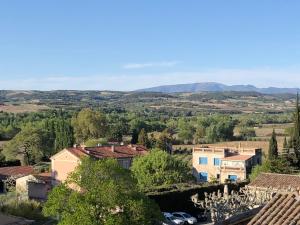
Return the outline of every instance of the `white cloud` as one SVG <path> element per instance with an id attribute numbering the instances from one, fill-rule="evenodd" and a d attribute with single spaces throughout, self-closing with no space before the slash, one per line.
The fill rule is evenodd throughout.
<path id="1" fill-rule="evenodd" d="M 132 74 L 128 73 L 120 74 L 107 74 L 80 76 L 47 76 L 36 78 L 28 78 L 18 79 L 6 77 L 1 78 L 0 89 L 31 90 L 56 90 L 60 89 L 77 90 L 110 90 L 129 91 L 148 87 L 171 84 L 177 84 L 199 82 L 218 82 L 231 85 L 234 84 L 252 84 L 261 87 L 267 87 L 271 86 L 282 87 L 300 87 L 300 69 L 294 68 L 279 69 L 263 68 L 256 69 L 225 69 L 188 72 L 183 71 L 164 73 Z"/>
<path id="2" fill-rule="evenodd" d="M 130 63 L 123 65 L 123 67 L 121 68 L 128 69 L 138 69 L 150 67 L 172 67 L 180 63 L 180 61 L 164 61 L 162 62 L 156 62 L 140 63 Z"/>

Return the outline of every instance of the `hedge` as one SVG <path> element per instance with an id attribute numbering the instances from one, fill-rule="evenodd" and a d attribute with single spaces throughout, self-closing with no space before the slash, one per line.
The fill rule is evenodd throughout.
<path id="1" fill-rule="evenodd" d="M 200 200 L 204 200 L 206 191 L 208 193 L 217 192 L 219 189 L 222 193 L 224 189 L 224 184 L 208 185 L 203 185 L 192 185 L 190 188 L 176 189 L 165 191 L 161 191 L 157 190 L 156 192 L 147 193 L 148 197 L 156 202 L 160 206 L 161 211 L 165 212 L 169 212 L 182 211 L 187 212 L 193 215 L 197 215 L 201 210 L 195 206 L 191 200 L 191 196 L 198 193 Z M 238 191 L 242 187 L 243 187 L 248 183 L 244 182 L 242 183 L 229 183 L 228 186 L 229 191 L 234 190 Z"/>

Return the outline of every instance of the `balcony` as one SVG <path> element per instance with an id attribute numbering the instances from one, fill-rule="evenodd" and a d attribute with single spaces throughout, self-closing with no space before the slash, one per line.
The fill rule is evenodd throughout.
<path id="1" fill-rule="evenodd" d="M 244 167 L 240 167 L 228 166 L 221 166 L 221 171 L 245 171 L 245 168 Z"/>

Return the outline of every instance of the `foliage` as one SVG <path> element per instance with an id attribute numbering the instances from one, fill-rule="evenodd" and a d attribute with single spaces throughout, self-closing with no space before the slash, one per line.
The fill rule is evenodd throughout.
<path id="1" fill-rule="evenodd" d="M 273 129 L 272 135 L 269 141 L 269 144 L 268 157 L 270 160 L 278 157 L 278 146 L 276 136 L 275 129 Z"/>
<path id="2" fill-rule="evenodd" d="M 128 224 L 137 225 L 141 224 L 150 225 L 153 219 L 161 219 L 161 214 L 157 205 L 151 201 L 143 194 L 138 191 L 135 181 L 131 176 L 129 171 L 121 167 L 116 160 L 109 159 L 107 160 L 99 160 L 95 161 L 91 159 L 85 159 L 73 174 L 69 178 L 67 182 L 54 188 L 50 194 L 42 212 L 47 216 L 58 216 L 59 220 L 59 224 L 71 225 L 71 224 L 94 225 L 98 224 L 109 225 L 126 225 Z M 74 188 L 70 188 L 71 184 Z"/>
<path id="3" fill-rule="evenodd" d="M 187 142 L 191 142 L 193 140 L 194 128 L 191 123 L 183 118 L 180 118 L 178 122 L 178 127 L 179 133 L 178 131 L 178 136 L 182 141 Z"/>
<path id="4" fill-rule="evenodd" d="M 89 139 L 85 142 L 85 146 L 88 147 L 94 147 L 100 145 L 107 145 L 108 143 L 107 139 L 105 138 L 100 138 L 98 139 Z"/>
<path id="5" fill-rule="evenodd" d="M 168 185 L 170 184 L 183 182 L 189 179 L 189 175 L 190 169 L 186 164 L 163 151 L 158 149 L 154 149 L 147 155 L 139 157 L 134 159 L 131 169 L 133 176 L 137 179 L 138 185 L 142 190 L 153 187 L 164 185 Z"/>
<path id="6" fill-rule="evenodd" d="M 42 215 L 42 204 L 36 201 L 32 200 L 19 200 L 18 196 L 13 192 L 11 192 L 4 195 L 1 195 L 0 200 L 0 210 L 2 213 L 11 215 L 21 217 L 28 219 L 39 221 L 43 221 L 47 219 Z"/>
<path id="7" fill-rule="evenodd" d="M 269 160 L 265 160 L 261 165 L 257 165 L 253 168 L 249 177 L 252 182 L 260 173 L 274 173 L 291 174 L 294 170 L 294 169 L 286 159 L 282 157 L 277 157 L 279 158 Z"/>
<path id="8" fill-rule="evenodd" d="M 104 137 L 107 133 L 107 121 L 106 117 L 103 113 L 87 108 L 85 108 L 80 111 L 77 115 L 72 118 L 72 124 L 74 128 L 74 133 L 77 143 L 81 143 L 89 139 L 95 139 Z"/>
<path id="9" fill-rule="evenodd" d="M 138 144 L 144 146 L 149 147 L 150 142 L 149 144 L 149 142 L 148 135 L 145 131 L 144 127 L 140 132 L 138 138 Z"/>
<path id="10" fill-rule="evenodd" d="M 29 126 L 26 126 L 21 132 L 17 134 L 14 138 L 5 145 L 2 153 L 4 154 L 7 160 L 12 160 L 20 157 L 21 163 L 27 165 L 31 165 L 36 163 L 40 161 L 45 157 L 49 157 L 53 148 L 53 144 L 49 138 L 49 133 L 41 128 L 37 128 Z"/>
<path id="11" fill-rule="evenodd" d="M 71 125 L 70 121 L 60 117 L 53 119 L 48 119 L 44 121 L 43 128 L 48 131 L 49 135 L 49 139 L 51 139 L 54 143 L 54 147 L 52 155 L 63 149 L 67 147 L 71 147 L 72 146 L 74 142 L 73 133 L 73 129 Z"/>
<path id="12" fill-rule="evenodd" d="M 243 126 L 244 127 L 240 127 L 239 130 L 239 135 L 242 140 L 249 140 L 251 138 L 256 137 L 256 134 L 254 128 L 247 127 Z"/>
<path id="13" fill-rule="evenodd" d="M 156 148 L 157 148 L 170 153 L 172 149 L 171 145 L 172 141 L 172 137 L 170 133 L 169 133 L 167 129 L 166 129 L 161 133 L 160 134 L 156 141 Z"/>

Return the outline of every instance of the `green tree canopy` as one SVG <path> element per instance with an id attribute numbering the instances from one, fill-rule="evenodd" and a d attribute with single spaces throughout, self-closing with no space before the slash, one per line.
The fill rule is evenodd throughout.
<path id="1" fill-rule="evenodd" d="M 148 188 L 155 187 L 163 185 L 168 185 L 170 184 L 184 182 L 189 178 L 189 174 L 190 170 L 186 164 L 176 159 L 172 156 L 163 151 L 158 149 L 154 149 L 147 155 L 139 157 L 134 159 L 132 165 L 131 170 L 135 178 L 137 179 L 139 187 L 144 190 Z"/>
<path id="2" fill-rule="evenodd" d="M 73 174 L 68 178 L 67 182 L 56 187 L 52 191 L 48 196 L 48 200 L 43 209 L 44 216 L 51 216 L 59 218 L 59 225 L 130 225 L 148 225 L 152 224 L 153 219 L 161 219 L 161 214 L 157 205 L 143 194 L 138 191 L 135 180 L 130 176 L 130 171 L 123 168 L 113 159 L 95 161 L 91 159 L 85 159 Z M 80 187 L 80 191 L 72 189 L 68 188 L 71 184 Z"/>
<path id="3" fill-rule="evenodd" d="M 277 173 L 288 174 L 292 173 L 294 169 L 286 159 L 281 157 L 277 157 L 279 158 L 264 161 L 261 165 L 258 165 L 253 168 L 250 175 L 250 180 L 252 181 L 261 173 Z"/>
<path id="4" fill-rule="evenodd" d="M 95 139 L 105 137 L 108 128 L 107 123 L 106 116 L 100 112 L 98 111 L 93 111 L 92 109 L 86 108 L 87 109 L 82 109 L 78 114 L 78 115 L 72 118 L 72 124 L 74 128 L 75 140 L 76 138 L 77 143 L 81 143 L 89 139 Z"/>
<path id="5" fill-rule="evenodd" d="M 49 139 L 49 133 L 43 129 L 34 127 L 28 125 L 21 130 L 14 138 L 5 145 L 2 153 L 4 154 L 7 160 L 13 160 L 17 158 L 21 160 L 22 164 L 29 165 L 34 164 L 40 161 L 45 157 L 46 158 L 50 157 L 53 147 L 53 141 Z"/>
<path id="6" fill-rule="evenodd" d="M 178 122 L 178 136 L 181 140 L 185 142 L 189 142 L 193 140 L 193 136 L 195 132 L 195 129 L 193 125 L 188 121 L 182 118 L 180 118 Z"/>
<path id="7" fill-rule="evenodd" d="M 167 152 L 170 152 L 171 150 L 172 137 L 170 133 L 169 133 L 167 129 L 164 130 L 164 131 L 160 133 L 156 141 L 156 148 L 163 150 Z"/>
<path id="8" fill-rule="evenodd" d="M 148 134 L 146 132 L 144 128 L 140 131 L 138 138 L 138 142 L 136 142 L 140 145 L 144 145 L 143 146 L 149 147 L 149 143 Z"/>
<path id="9" fill-rule="evenodd" d="M 269 146 L 268 157 L 269 159 L 273 159 L 278 157 L 278 146 L 276 136 L 275 129 L 273 129 L 272 135 L 269 141 Z"/>

